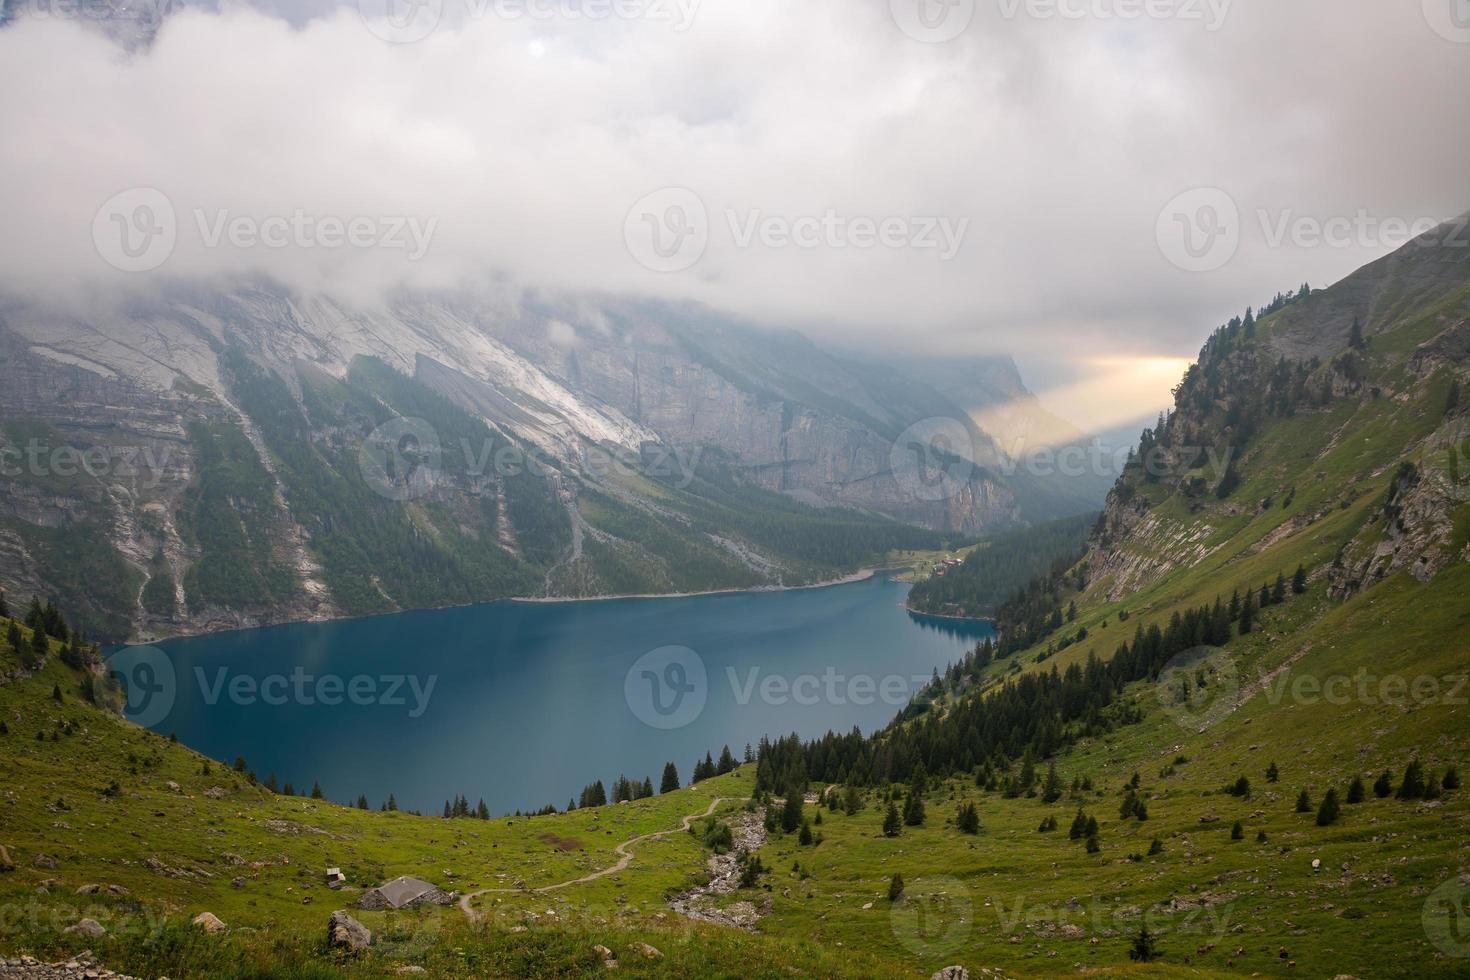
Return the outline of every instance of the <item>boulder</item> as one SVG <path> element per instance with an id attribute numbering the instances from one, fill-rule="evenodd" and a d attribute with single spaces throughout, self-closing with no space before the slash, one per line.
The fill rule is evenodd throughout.
<path id="1" fill-rule="evenodd" d="M 210 912 L 201 912 L 192 919 L 191 923 L 200 928 L 208 934 L 219 934 L 225 932 L 227 927 L 220 919 Z"/>
<path id="2" fill-rule="evenodd" d="M 80 895 L 91 895 L 99 893 L 102 889 L 100 885 L 96 884 L 85 884 L 75 889 L 75 894 Z"/>
<path id="3" fill-rule="evenodd" d="M 599 944 L 593 946 L 593 951 L 601 958 L 603 966 L 608 969 L 616 969 L 618 966 L 618 962 L 612 950 L 605 946 Z"/>
<path id="4" fill-rule="evenodd" d="M 0 844 L 0 873 L 14 871 L 16 867 L 6 848 Z"/>
<path id="5" fill-rule="evenodd" d="M 970 975 L 965 967 L 958 965 L 946 967 L 936 972 L 931 976 L 930 980 L 970 980 Z"/>
<path id="6" fill-rule="evenodd" d="M 329 946 L 358 950 L 364 949 L 371 945 L 372 935 L 369 929 L 353 918 L 344 910 L 336 910 L 330 914 L 327 929 Z"/>
<path id="7" fill-rule="evenodd" d="M 58 865 L 56 859 L 46 854 L 38 854 L 33 861 L 34 865 L 39 868 L 50 869 L 56 869 Z"/>
<path id="8" fill-rule="evenodd" d="M 642 955 L 650 959 L 660 959 L 664 956 L 661 951 L 649 944 L 641 942 L 637 942 L 635 947 Z"/>
<path id="9" fill-rule="evenodd" d="M 105 928 L 94 919 L 84 918 L 75 924 L 64 929 L 64 934 L 81 935 L 91 939 L 101 938 L 106 932 Z"/>

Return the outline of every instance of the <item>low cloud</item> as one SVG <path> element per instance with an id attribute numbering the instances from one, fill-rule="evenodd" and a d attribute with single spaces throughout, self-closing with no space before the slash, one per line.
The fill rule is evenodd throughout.
<path id="1" fill-rule="evenodd" d="M 929 44 L 900 28 L 902 2 L 720 0 L 666 5 L 673 16 L 571 16 L 577 5 L 547 3 L 551 16 L 507 16 L 498 4 L 445 0 L 442 17 L 421 40 L 389 44 L 355 6 L 174 11 L 150 44 L 127 51 L 77 16 L 24 16 L 0 30 L 0 84 L 9 95 L 0 143 L 1 289 L 54 296 L 144 288 L 164 280 L 267 274 L 295 287 L 369 303 L 387 288 L 454 288 L 493 277 L 532 287 L 691 299 L 844 344 L 1018 354 L 1024 365 L 1110 353 L 1184 357 L 1229 313 L 1306 280 L 1325 285 L 1397 244 L 1376 235 L 1331 243 L 1278 233 L 1297 219 L 1449 217 L 1470 207 L 1464 176 L 1470 145 L 1462 99 L 1470 83 L 1470 46 L 1439 30 L 1419 3 L 1335 0 L 1200 5 L 1210 17 L 1121 17 L 1127 3 L 1064 3 L 1049 17 L 1034 3 L 976 2 L 973 18 L 952 40 Z M 1196 187 L 1220 188 L 1238 209 L 1238 243 L 1221 267 L 1187 272 L 1158 241 L 1161 208 Z M 98 210 L 117 194 L 141 188 L 157 191 L 173 214 L 174 242 L 156 268 L 123 272 L 95 240 L 128 230 Z M 304 222 L 316 230 L 271 239 L 210 238 L 221 214 L 259 230 Z M 638 214 L 637 202 L 673 189 L 679 206 Z M 674 251 L 651 260 L 637 235 L 657 232 Z"/>

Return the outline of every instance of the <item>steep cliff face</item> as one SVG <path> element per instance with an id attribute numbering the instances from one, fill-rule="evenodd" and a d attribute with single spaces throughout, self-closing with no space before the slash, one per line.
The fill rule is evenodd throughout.
<path id="1" fill-rule="evenodd" d="M 1338 599 L 1402 571 L 1427 582 L 1452 562 L 1467 560 L 1466 515 L 1470 416 L 1461 393 L 1470 382 L 1470 250 L 1455 233 L 1458 223 L 1430 234 L 1328 289 L 1277 298 L 1263 315 L 1238 318 L 1212 336 L 1178 390 L 1174 412 L 1144 435 L 1137 454 L 1109 497 L 1091 541 L 1088 566 L 1093 582 L 1118 600 L 1178 569 L 1197 565 L 1224 548 L 1254 553 L 1288 539 L 1341 541 L 1328 561 L 1311 573 L 1325 576 Z"/>
<path id="2" fill-rule="evenodd" d="M 14 595 L 57 595 L 106 636 L 180 632 L 532 594 L 582 595 L 795 584 L 844 572 L 892 547 L 940 545 L 938 533 L 968 536 L 1049 516 L 1072 501 L 1005 472 L 1006 457 L 966 410 L 916 374 L 829 355 L 799 335 L 762 333 L 701 310 L 609 301 L 492 303 L 464 296 L 400 297 L 390 309 L 353 309 L 324 297 L 297 297 L 253 283 L 228 292 L 184 287 L 89 316 L 13 304 L 0 315 L 0 354 L 15 383 L 0 392 L 0 449 L 8 468 L 0 493 L 0 584 Z M 433 479 L 404 496 L 372 484 L 403 475 L 367 471 L 386 431 L 388 466 L 430 467 Z M 1017 377 L 1000 362 L 990 404 L 1025 396 Z M 425 425 L 434 458 L 417 456 Z M 530 465 L 501 466 L 501 452 Z"/>

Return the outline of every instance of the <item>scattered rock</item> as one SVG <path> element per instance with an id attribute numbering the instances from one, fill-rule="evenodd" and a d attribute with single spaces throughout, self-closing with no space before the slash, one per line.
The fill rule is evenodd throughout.
<path id="1" fill-rule="evenodd" d="M 649 944 L 640 942 L 635 944 L 635 948 L 644 956 L 650 959 L 660 959 L 664 956 L 661 951 Z"/>
<path id="2" fill-rule="evenodd" d="M 398 967 L 395 971 L 397 975 L 413 975 L 422 974 L 426 972 L 424 967 L 416 965 L 406 965 Z"/>
<path id="3" fill-rule="evenodd" d="M 226 796 L 226 792 L 222 787 L 214 786 L 204 791 L 204 796 L 211 799 L 221 799 Z"/>
<path id="4" fill-rule="evenodd" d="M 970 980 L 970 976 L 966 968 L 958 965 L 942 968 L 931 976 L 930 980 Z"/>
<path id="5" fill-rule="evenodd" d="M 90 918 L 83 918 L 75 924 L 64 929 L 63 933 L 75 935 L 82 935 L 92 939 L 101 938 L 106 932 L 105 928 L 95 920 Z"/>
<path id="6" fill-rule="evenodd" d="M 332 912 L 328 922 L 328 942 L 330 946 L 348 948 L 354 950 L 366 949 L 372 943 L 372 934 L 365 926 L 353 918 L 343 909 Z"/>
<path id="7" fill-rule="evenodd" d="M 56 859 L 46 854 L 38 854 L 33 861 L 35 867 L 55 870 L 58 866 Z"/>
<path id="8" fill-rule="evenodd" d="M 239 889 L 244 888 L 246 884 L 246 879 L 243 877 L 236 877 L 231 880 L 232 887 Z"/>
<path id="9" fill-rule="evenodd" d="M 614 954 L 608 947 L 599 944 L 593 946 L 593 951 L 601 957 L 603 966 L 608 969 L 616 969 L 618 966 L 618 962 Z"/>
<path id="10" fill-rule="evenodd" d="M 14 871 L 16 867 L 7 849 L 2 845 L 0 845 L 0 873 Z"/>
<path id="11" fill-rule="evenodd" d="M 75 889 L 75 894 L 80 895 L 89 895 L 96 894 L 102 890 L 100 885 L 96 884 L 85 884 Z"/>
<path id="12" fill-rule="evenodd" d="M 225 932 L 227 927 L 220 919 L 210 912 L 201 912 L 191 920 L 192 924 L 199 927 L 208 934 L 219 934 Z"/>
<path id="13" fill-rule="evenodd" d="M 176 793 L 181 792 L 181 787 L 177 782 L 170 780 L 165 784 L 169 790 Z"/>

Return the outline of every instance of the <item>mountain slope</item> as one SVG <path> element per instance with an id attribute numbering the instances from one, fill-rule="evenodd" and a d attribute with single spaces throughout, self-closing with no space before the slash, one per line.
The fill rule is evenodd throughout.
<path id="1" fill-rule="evenodd" d="M 0 453 L 8 479 L 0 487 L 0 583 L 13 594 L 56 596 L 99 636 L 153 635 L 526 595 L 604 595 L 792 585 L 845 575 L 896 547 L 921 547 L 1096 506 L 1092 493 L 1006 471 L 1008 459 L 958 404 L 920 380 L 829 356 L 798 334 L 761 333 L 701 309 L 610 300 L 524 298 L 506 302 L 465 295 L 402 297 L 389 309 L 361 309 L 252 284 L 225 291 L 178 286 L 120 309 L 87 315 L 14 303 L 0 313 L 0 362 L 17 383 L 0 390 Z M 1008 362 L 997 362 L 975 384 L 999 401 L 1028 397 Z M 926 426 L 936 421 L 951 448 L 935 455 Z"/>

